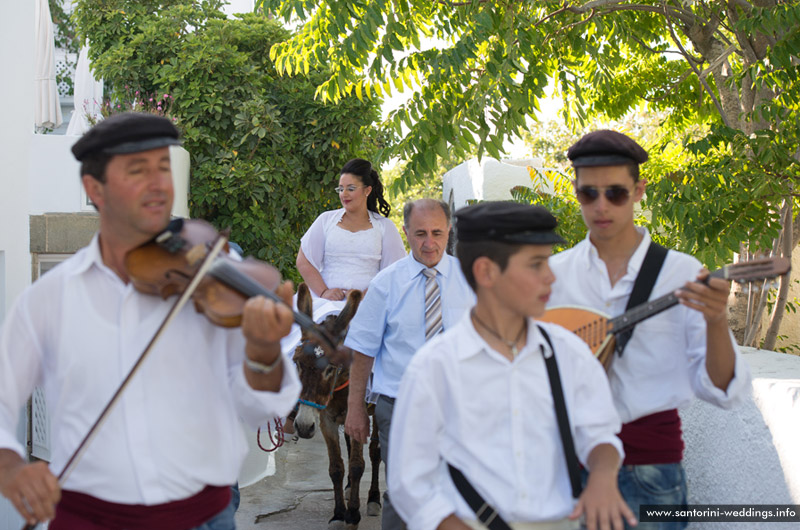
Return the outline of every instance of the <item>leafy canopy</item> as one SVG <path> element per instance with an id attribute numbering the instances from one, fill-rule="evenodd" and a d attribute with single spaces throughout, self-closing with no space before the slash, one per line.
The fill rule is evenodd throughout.
<path id="1" fill-rule="evenodd" d="M 269 14 L 301 24 L 293 37 L 269 50 L 279 73 L 293 75 L 325 64 L 330 74 L 317 86 L 316 95 L 326 101 L 352 95 L 364 99 L 411 90 L 410 100 L 385 119 L 399 138 L 382 150 L 382 158 L 397 157 L 407 161 L 400 187 L 432 173 L 441 157 L 462 156 L 475 146 L 479 155 L 502 156 L 504 140 L 521 135 L 550 85 L 564 102 L 563 118 L 570 127 L 579 128 L 593 118 L 619 119 L 640 108 L 661 112 L 660 136 L 648 145 L 653 160 L 643 167 L 651 184 L 647 205 L 653 209 L 653 224 L 679 236 L 682 249 L 698 253 L 710 266 L 728 260 L 743 240 L 764 249 L 779 227 L 779 210 L 786 200 L 794 203 L 794 184 L 798 176 L 798 131 L 800 28 L 800 3 L 775 0 L 723 2 L 715 0 L 581 0 L 503 1 L 473 0 L 257 0 L 258 6 Z"/>
<path id="2" fill-rule="evenodd" d="M 339 170 L 348 159 L 356 156 L 371 157 L 380 137 L 372 125 L 378 118 L 379 100 L 361 101 L 356 98 L 341 98 L 334 106 L 314 99 L 315 86 L 329 76 L 323 67 L 309 70 L 307 77 L 280 78 L 266 50 L 290 37 L 290 32 L 263 16 L 249 13 L 238 20 L 229 20 L 218 9 L 222 2 L 214 0 L 79 0 L 75 15 L 81 36 L 90 38 L 90 58 L 113 101 L 126 102 L 136 100 L 140 94 L 169 95 L 172 102 L 170 113 L 183 133 L 184 145 L 192 157 L 191 216 L 207 219 L 220 228 L 231 228 L 231 240 L 240 244 L 247 253 L 272 263 L 289 277 L 296 277 L 294 261 L 301 236 L 320 212 L 339 205 L 334 189 Z"/>

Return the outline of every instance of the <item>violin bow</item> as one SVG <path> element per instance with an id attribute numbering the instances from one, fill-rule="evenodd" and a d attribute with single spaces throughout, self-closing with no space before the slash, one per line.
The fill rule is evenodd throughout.
<path id="1" fill-rule="evenodd" d="M 57 478 L 59 486 L 62 486 L 78 463 L 115 406 L 145 359 L 171 323 L 189 300 L 223 248 L 228 239 L 224 235 L 220 235 L 214 243 L 187 287 L 175 303 L 144 350 L 131 368 L 122 382 L 67 462 Z M 38 522 L 34 524 L 26 524 L 22 530 L 33 530 L 38 526 Z"/>

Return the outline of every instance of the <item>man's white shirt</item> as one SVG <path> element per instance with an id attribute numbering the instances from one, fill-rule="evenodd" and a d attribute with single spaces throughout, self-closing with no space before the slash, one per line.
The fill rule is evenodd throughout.
<path id="1" fill-rule="evenodd" d="M 131 504 L 156 504 L 189 497 L 209 485 L 233 485 L 248 448 L 238 417 L 255 427 L 291 411 L 302 388 L 293 365 L 286 363 L 279 392 L 254 391 L 243 378 L 244 339 L 240 328 L 226 329 L 212 325 L 189 304 L 179 314 L 154 348 L 64 486 L 112 502 Z M 137 292 L 103 264 L 96 235 L 91 244 L 38 280 L 19 297 L 4 323 L 0 337 L 0 446 L 25 455 L 15 436 L 18 415 L 35 385 L 44 386 L 51 424 L 51 470 L 57 475 L 156 331 L 173 302 Z"/>
<path id="2" fill-rule="evenodd" d="M 549 350 L 534 321 L 528 320 L 528 341 L 513 362 L 493 350 L 476 332 L 467 313 L 456 326 L 426 343 L 413 358 L 402 380 L 391 427 L 389 489 L 393 504 L 411 529 L 434 529 L 446 516 L 454 512 L 463 519 L 477 519 L 455 488 L 449 476 L 445 461 L 460 469 L 471 483 L 506 521 L 543 521 L 564 518 L 574 507 L 548 377 L 540 346 Z M 621 443 L 615 435 L 621 425 L 613 405 L 603 370 L 582 341 L 562 328 L 551 324 L 539 324 L 546 328 L 555 349 L 578 458 L 585 464 L 590 451 L 599 444 L 610 443 L 623 455 Z"/>
<path id="3" fill-rule="evenodd" d="M 706 323 L 700 312 L 679 304 L 637 325 L 622 355 L 614 360 L 608 377 L 617 409 L 623 422 L 627 423 L 647 415 L 685 405 L 695 396 L 723 408 L 730 408 L 746 394 L 750 386 L 749 371 L 734 341 L 736 355 L 735 374 L 726 391 L 715 388 L 706 371 Z M 612 288 L 605 265 L 588 237 L 571 249 L 558 253 L 550 258 L 549 263 L 556 278 L 547 308 L 567 305 L 588 307 L 616 318 L 624 312 L 637 275 L 651 241 L 648 231 L 640 227 L 643 239 L 629 260 L 625 274 Z M 696 277 L 702 266 L 694 257 L 669 250 L 649 299 L 655 299 L 673 292 Z"/>

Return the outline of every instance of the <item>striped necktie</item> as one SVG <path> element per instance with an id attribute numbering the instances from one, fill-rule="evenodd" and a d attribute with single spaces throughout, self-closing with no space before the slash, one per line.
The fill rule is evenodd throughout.
<path id="1" fill-rule="evenodd" d="M 427 268 L 422 271 L 426 278 L 425 289 L 425 317 L 426 327 L 425 340 L 427 341 L 442 330 L 443 326 L 442 321 L 441 300 L 439 287 L 436 278 L 438 271 L 432 268 Z"/>

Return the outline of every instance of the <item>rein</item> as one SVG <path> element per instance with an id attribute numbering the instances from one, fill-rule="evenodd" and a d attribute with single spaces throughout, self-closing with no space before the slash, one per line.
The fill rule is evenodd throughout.
<path id="1" fill-rule="evenodd" d="M 340 366 L 335 377 L 333 387 L 324 405 L 315 402 L 302 399 L 298 399 L 298 403 L 312 407 L 317 409 L 321 411 L 326 409 L 332 398 L 334 393 L 339 391 L 349 386 L 350 382 L 348 378 L 345 382 L 338 386 L 336 386 L 337 380 L 342 369 Z"/>
<path id="2" fill-rule="evenodd" d="M 266 427 L 272 447 L 268 449 L 263 446 L 261 442 L 261 427 L 258 428 L 256 439 L 260 449 L 265 452 L 273 452 L 283 445 L 285 441 L 285 432 L 283 428 L 283 424 L 281 418 L 277 417 L 274 419 L 275 425 L 275 438 L 273 439 L 272 431 L 270 429 L 270 423 L 268 422 Z"/>

